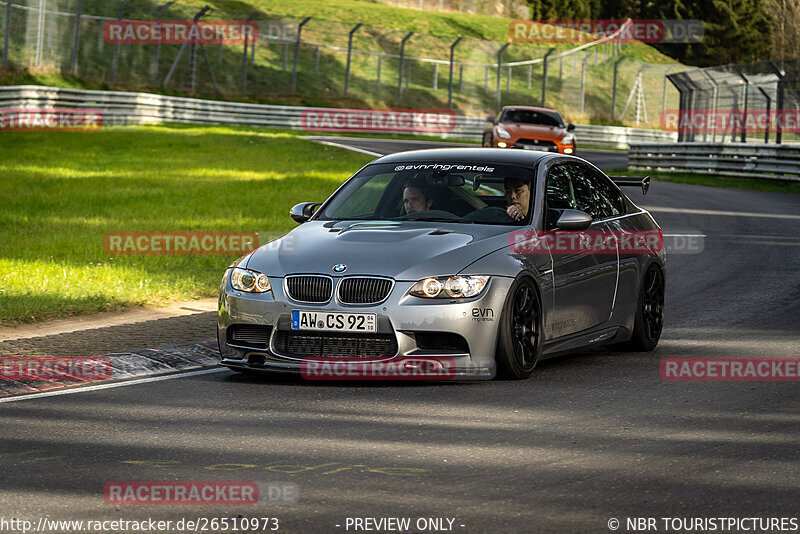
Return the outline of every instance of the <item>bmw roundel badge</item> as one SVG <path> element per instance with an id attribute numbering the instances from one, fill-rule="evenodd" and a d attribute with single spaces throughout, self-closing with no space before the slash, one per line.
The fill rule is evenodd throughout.
<path id="1" fill-rule="evenodd" d="M 332 267 L 333 272 L 338 273 L 342 273 L 346 271 L 347 267 L 345 264 L 337 264 Z"/>

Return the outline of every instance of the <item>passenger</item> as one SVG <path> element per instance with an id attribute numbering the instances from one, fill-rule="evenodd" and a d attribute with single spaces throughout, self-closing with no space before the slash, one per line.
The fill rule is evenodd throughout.
<path id="1" fill-rule="evenodd" d="M 430 210 L 433 203 L 432 195 L 426 182 L 411 180 L 404 186 L 403 197 L 403 206 L 406 214 L 410 214 Z"/>
<path id="2" fill-rule="evenodd" d="M 511 218 L 517 221 L 524 220 L 527 216 L 529 211 L 530 197 L 530 187 L 528 182 L 518 179 L 510 178 L 506 178 L 504 183 L 505 189 L 505 196 L 508 204 L 507 213 Z"/>

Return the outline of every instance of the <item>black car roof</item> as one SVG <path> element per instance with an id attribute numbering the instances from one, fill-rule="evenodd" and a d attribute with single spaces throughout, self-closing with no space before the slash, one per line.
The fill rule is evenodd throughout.
<path id="1" fill-rule="evenodd" d="M 445 148 L 418 150 L 396 153 L 384 156 L 371 162 L 372 164 L 416 162 L 438 162 L 454 164 L 508 164 L 533 167 L 541 160 L 550 156 L 558 155 L 545 152 L 509 149 L 477 148 Z"/>

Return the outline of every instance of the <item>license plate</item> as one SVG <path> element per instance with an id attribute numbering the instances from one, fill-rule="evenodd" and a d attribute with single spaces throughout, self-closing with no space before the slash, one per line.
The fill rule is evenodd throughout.
<path id="1" fill-rule="evenodd" d="M 376 332 L 376 314 L 348 313 L 325 312 L 293 310 L 291 313 L 291 330 L 331 331 L 354 332 Z"/>

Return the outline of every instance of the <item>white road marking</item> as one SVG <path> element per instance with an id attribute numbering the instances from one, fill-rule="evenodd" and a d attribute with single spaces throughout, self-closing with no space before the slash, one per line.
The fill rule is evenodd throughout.
<path id="1" fill-rule="evenodd" d="M 696 209 L 676 208 L 652 206 L 650 207 L 643 207 L 648 211 L 674 213 L 681 213 L 707 215 L 729 216 L 748 217 L 772 218 L 779 219 L 792 219 L 800 220 L 800 215 L 763 213 L 726 211 L 710 210 Z"/>
<path id="2" fill-rule="evenodd" d="M 376 157 L 380 157 L 386 154 L 378 153 L 355 147 L 349 146 L 344 144 L 331 142 L 327 141 L 315 140 L 311 139 L 318 143 L 332 146 L 349 150 L 357 152 Z"/>
<path id="3" fill-rule="evenodd" d="M 27 394 L 4 398 L 0 398 L 0 403 L 4 403 L 20 401 L 56 396 L 115 388 L 174 379 L 228 371 L 228 368 L 215 368 L 203 370 L 172 374 L 168 375 L 137 379 L 119 382 L 105 383 L 80 387 L 73 387 L 39 393 Z"/>

